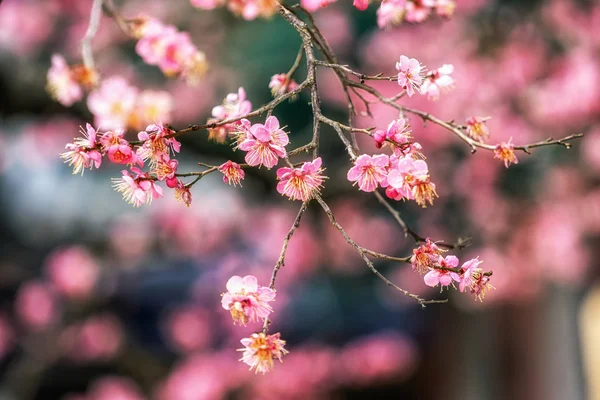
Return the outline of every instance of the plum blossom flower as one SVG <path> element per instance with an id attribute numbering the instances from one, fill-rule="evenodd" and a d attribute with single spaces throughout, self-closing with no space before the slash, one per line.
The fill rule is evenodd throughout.
<path id="1" fill-rule="evenodd" d="M 421 88 L 421 93 L 427 94 L 429 99 L 438 100 L 441 93 L 443 91 L 451 90 L 454 86 L 455 79 L 451 75 L 454 69 L 453 65 L 449 64 L 444 64 L 443 66 L 435 70 L 429 72 L 426 76 Z"/>
<path id="2" fill-rule="evenodd" d="M 177 179 L 175 176 L 178 166 L 178 161 L 174 159 L 170 159 L 168 155 L 163 155 L 159 161 L 157 161 L 152 171 L 156 176 L 159 181 L 165 181 L 166 185 L 170 188 L 175 188 L 177 185 Z"/>
<path id="3" fill-rule="evenodd" d="M 473 295 L 474 293 L 477 300 L 482 301 L 488 291 L 494 288 L 490 282 L 491 273 L 483 273 L 482 269 L 478 266 L 483 262 L 476 258 L 466 262 L 461 266 L 462 276 L 459 285 L 459 289 L 462 293 L 468 289 Z"/>
<path id="4" fill-rule="evenodd" d="M 375 142 L 377 148 L 385 147 L 386 143 L 391 145 L 396 156 L 401 155 L 413 154 L 420 157 L 421 144 L 411 142 L 412 139 L 409 125 L 403 117 L 390 122 L 385 130 L 376 130 L 373 135 Z"/>
<path id="5" fill-rule="evenodd" d="M 424 244 L 421 245 L 414 249 L 413 250 L 413 255 L 410 260 L 413 270 L 421 274 L 423 274 L 434 267 L 435 264 L 438 260 L 443 250 L 441 249 L 433 242 L 428 238 L 427 238 Z"/>
<path id="6" fill-rule="evenodd" d="M 121 178 L 113 178 L 113 186 L 116 191 L 120 192 L 125 200 L 136 207 L 140 206 L 143 204 L 150 204 L 152 200 L 163 196 L 163 190 L 149 177 L 147 173 L 143 173 L 139 168 L 134 167 L 130 170 L 137 175 L 133 177 L 130 172 L 123 169 Z"/>
<path id="7" fill-rule="evenodd" d="M 436 0 L 412 0 L 407 2 L 406 7 L 406 13 L 405 18 L 407 22 L 412 22 L 417 23 L 422 22 L 427 19 L 430 15 L 433 9 L 436 5 Z"/>
<path id="8" fill-rule="evenodd" d="M 401 24 L 404 18 L 406 11 L 406 4 L 407 0 L 383 0 L 380 5 L 379 9 L 377 11 L 377 24 L 380 29 L 389 28 L 393 26 Z"/>
<path id="9" fill-rule="evenodd" d="M 431 268 L 428 273 L 424 277 L 424 281 L 426 285 L 433 287 L 437 286 L 439 284 L 441 287 L 450 286 L 454 281 L 461 282 L 461 278 L 458 273 L 441 269 L 438 267 L 447 268 L 458 268 L 459 260 L 456 256 L 450 255 L 444 258 L 439 255 L 439 264 L 435 268 Z"/>
<path id="10" fill-rule="evenodd" d="M 337 1 L 338 0 L 301 0 L 300 5 L 306 10 L 310 12 L 314 12 L 321 8 L 323 8 Z"/>
<path id="11" fill-rule="evenodd" d="M 141 130 L 144 127 L 157 121 L 170 122 L 171 120 L 171 113 L 173 109 L 173 99 L 170 93 L 165 91 L 143 90 L 136 99 L 135 107 L 128 121 L 128 126 Z"/>
<path id="12" fill-rule="evenodd" d="M 229 10 L 236 15 L 242 16 L 246 20 L 253 20 L 258 17 L 269 18 L 276 13 L 278 1 L 276 0 L 229 0 L 228 5 Z"/>
<path id="13" fill-rule="evenodd" d="M 297 82 L 286 74 L 277 74 L 272 76 L 269 85 L 273 97 L 278 97 L 286 93 L 296 90 L 298 86 Z"/>
<path id="14" fill-rule="evenodd" d="M 120 164 L 125 164 L 132 165 L 137 164 L 143 167 L 143 161 L 132 149 L 128 141 L 124 139 L 124 131 L 120 130 L 115 131 L 107 131 L 99 139 L 103 149 L 107 154 L 109 158 L 113 163 Z"/>
<path id="15" fill-rule="evenodd" d="M 190 207 L 192 199 L 192 196 L 189 187 L 183 184 L 182 180 L 177 180 L 177 184 L 175 188 L 174 187 L 175 195 L 175 199 L 182 202 L 188 207 Z"/>
<path id="16" fill-rule="evenodd" d="M 504 142 L 496 146 L 494 150 L 494 158 L 499 159 L 504 162 L 505 167 L 508 168 L 511 164 L 518 164 L 518 160 L 514 152 L 514 145 L 512 142 L 512 136 L 508 142 Z"/>
<path id="17" fill-rule="evenodd" d="M 468 118 L 466 122 L 466 133 L 472 138 L 480 142 L 484 142 L 490 135 L 488 127 L 486 125 L 487 118 L 475 117 L 474 116 Z"/>
<path id="18" fill-rule="evenodd" d="M 396 63 L 396 68 L 398 71 L 398 83 L 406 92 L 409 97 L 413 97 L 415 91 L 420 91 L 423 80 L 422 72 L 424 67 L 419 62 L 419 61 L 413 58 L 409 58 L 404 55 L 400 55 L 400 61 Z"/>
<path id="19" fill-rule="evenodd" d="M 238 185 L 243 180 L 245 176 L 245 172 L 241 169 L 240 165 L 230 160 L 219 166 L 218 170 L 223 174 L 223 179 L 224 183 L 234 186 Z"/>
<path id="20" fill-rule="evenodd" d="M 46 262 L 46 271 L 54 288 L 57 292 L 66 297 L 79 300 L 84 299 L 90 296 L 100 275 L 100 270 L 96 261 L 86 249 L 81 247 L 70 247 L 65 249 L 61 249 L 56 251 L 50 255 Z"/>
<path id="21" fill-rule="evenodd" d="M 69 166 L 73 166 L 73 174 L 83 173 L 86 168 L 99 168 L 102 160 L 102 155 L 98 149 L 97 132 L 90 124 L 86 124 L 86 129 L 80 128 L 80 131 L 83 137 L 75 138 L 73 143 L 68 143 L 65 147 L 67 151 L 60 155 Z"/>
<path id="22" fill-rule="evenodd" d="M 270 288 L 258 285 L 257 277 L 250 275 L 243 277 L 237 276 L 232 276 L 226 284 L 227 292 L 222 295 L 222 307 L 230 312 L 234 322 L 245 326 L 247 323 L 266 319 L 273 310 L 269 303 L 275 299 L 276 291 Z"/>
<path id="23" fill-rule="evenodd" d="M 286 342 L 280 339 L 280 333 L 270 335 L 261 332 L 254 333 L 248 338 L 241 339 L 241 343 L 245 347 L 237 350 L 244 352 L 240 360 L 250 366 L 250 370 L 255 369 L 256 373 L 260 372 L 264 374 L 272 369 L 274 365 L 274 359 L 282 360 L 282 356 L 289 352 L 284 347 Z"/>
<path id="24" fill-rule="evenodd" d="M 435 10 L 437 14 L 438 15 L 442 17 L 451 17 L 453 14 L 456 7 L 456 2 L 452 0 L 437 0 L 435 4 Z"/>
<path id="25" fill-rule="evenodd" d="M 322 184 L 324 178 L 320 173 L 324 170 L 321 168 L 322 162 L 320 156 L 311 162 L 304 162 L 300 168 L 291 168 L 285 167 L 277 169 L 277 177 L 280 181 L 277 186 L 277 191 L 293 200 L 307 201 L 312 196 L 314 192 L 318 192 Z"/>
<path id="26" fill-rule="evenodd" d="M 369 0 L 354 0 L 353 3 L 354 7 L 355 7 L 359 10 L 363 11 L 367 9 L 369 5 Z"/>
<path id="27" fill-rule="evenodd" d="M 155 123 L 147 126 L 145 130 L 138 133 L 138 139 L 144 142 L 142 146 L 137 149 L 136 153 L 143 160 L 150 160 L 152 164 L 160 160 L 165 156 L 169 157 L 171 153 L 180 152 L 181 143 L 176 140 L 175 137 L 168 137 L 176 133 L 166 125 L 161 123 Z"/>
<path id="28" fill-rule="evenodd" d="M 94 116 L 94 123 L 102 129 L 124 129 L 128 127 L 131 115 L 135 108 L 138 94 L 138 90 L 127 82 L 126 79 L 120 76 L 114 76 L 103 81 L 99 88 L 91 92 L 87 100 L 87 104 L 90 111 Z"/>
<path id="29" fill-rule="evenodd" d="M 63 105 L 68 107 L 83 98 L 83 90 L 72 70 L 61 55 L 53 54 L 51 61 L 52 65 L 47 74 L 47 90 L 52 97 L 54 99 Z"/>
<path id="30" fill-rule="evenodd" d="M 235 118 L 241 117 L 249 113 L 252 109 L 252 105 L 250 101 L 246 99 L 246 92 L 241 86 L 236 93 L 231 93 L 227 95 L 223 101 L 222 105 L 216 106 L 212 109 L 212 114 L 213 118 L 209 119 L 207 123 L 213 123 Z M 229 123 L 215 128 L 209 129 L 209 138 L 221 143 L 225 142 L 228 134 L 238 131 L 241 123 L 240 121 Z"/>
<path id="31" fill-rule="evenodd" d="M 190 1 L 192 6 L 206 10 L 211 10 L 222 6 L 226 4 L 226 0 L 192 0 Z"/>
<path id="32" fill-rule="evenodd" d="M 286 154 L 285 146 L 289 143 L 289 139 L 286 133 L 280 128 L 278 119 L 274 116 L 269 116 L 264 124 L 255 124 L 251 126 L 245 139 L 239 144 L 238 148 L 246 152 L 245 161 L 251 166 L 264 166 L 270 169 L 277 164 L 279 158 L 284 158 Z"/>
<path id="33" fill-rule="evenodd" d="M 389 157 L 383 153 L 372 157 L 369 155 L 363 154 L 356 159 L 355 164 L 348 172 L 347 179 L 352 182 L 357 182 L 360 190 L 367 192 L 374 192 L 378 186 L 387 176 L 389 164 Z"/>
<path id="34" fill-rule="evenodd" d="M 56 320 L 58 313 L 55 293 L 47 284 L 40 282 L 30 281 L 21 286 L 18 291 L 15 303 L 16 311 L 20 318 L 28 327 L 36 330 L 43 329 L 47 327 Z"/>
<path id="35" fill-rule="evenodd" d="M 426 207 L 427 203 L 432 204 L 433 198 L 438 196 L 435 190 L 435 186 L 431 181 L 428 172 L 428 166 L 424 160 L 416 160 L 409 156 L 405 156 L 398 159 L 397 163 L 391 169 L 387 177 L 387 184 L 392 187 L 395 191 L 386 191 L 387 195 L 395 194 L 394 200 L 406 199 L 413 200 L 423 207 Z"/>

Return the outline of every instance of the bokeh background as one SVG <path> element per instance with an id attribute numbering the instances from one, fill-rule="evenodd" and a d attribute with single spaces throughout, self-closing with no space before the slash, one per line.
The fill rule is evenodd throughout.
<path id="1" fill-rule="evenodd" d="M 600 3 L 592 1 L 460 0 L 452 20 L 435 19 L 382 32 L 376 26 L 375 6 L 361 13 L 345 0 L 316 12 L 316 20 L 341 61 L 365 72 L 390 74 L 400 53 L 415 57 L 432 69 L 449 62 L 455 66 L 456 89 L 435 102 L 419 97 L 406 103 L 447 119 L 462 121 L 471 115 L 488 116 L 492 144 L 510 139 L 519 144 L 582 132 L 587 135 L 569 150 L 557 147 L 538 148 L 531 157 L 520 152 L 518 164 L 507 169 L 487 151 L 471 155 L 467 146 L 443 130 L 411 118 L 414 135 L 423 146 L 440 198 L 426 211 L 406 202 L 394 204 L 420 234 L 451 242 L 471 235 L 473 244 L 457 254 L 463 260 L 479 255 L 493 272 L 494 289 L 481 304 L 466 294 L 429 288 L 405 265 L 379 262 L 378 267 L 400 286 L 426 297 L 449 297 L 449 304 L 420 308 L 376 279 L 315 206 L 308 212 L 292 241 L 278 281 L 273 330 L 281 332 L 291 353 L 267 376 L 257 376 L 237 361 L 239 340 L 258 327 L 235 328 L 227 311 L 220 308 L 220 295 L 229 276 L 253 274 L 266 284 L 298 205 L 276 193 L 274 171 L 249 171 L 241 189 L 224 185 L 220 177 L 209 175 L 193 188 L 191 209 L 167 196 L 140 210 L 129 207 L 111 187 L 110 177 L 119 176 L 119 167 L 107 165 L 80 178 L 57 157 L 83 124 L 94 120 L 83 101 L 68 109 L 51 100 L 44 87 L 52 53 L 61 53 L 72 63 L 79 62 L 79 42 L 87 28 L 91 0 L 3 0 L 0 11 L 0 399 L 173 400 L 220 399 L 600 399 L 600 289 L 598 259 L 600 255 Z M 150 15 L 190 32 L 197 47 L 205 52 L 212 69 L 196 88 L 163 76 L 157 68 L 145 65 L 113 21 L 104 16 L 93 46 L 102 77 L 122 76 L 141 90 L 168 91 L 173 103 L 170 120 L 175 127 L 204 122 L 226 94 L 243 85 L 254 107 L 269 101 L 269 78 L 290 68 L 300 45 L 297 34 L 279 18 L 246 22 L 223 10 L 200 11 L 185 1 L 131 0 L 115 2 L 125 16 Z M 331 131 L 324 130 L 322 149 L 328 177 L 323 194 L 342 225 L 360 245 L 397 256 L 408 255 L 414 245 L 372 197 L 353 188 L 346 178 L 347 156 Z M 182 137 L 181 170 L 197 170 L 196 162 L 242 161 L 244 155 L 208 140 L 205 131 Z M 311 134 L 310 106 L 305 94 L 294 103 L 284 103 L 274 112 L 290 133 L 292 146 L 308 142 Z M 318 76 L 326 115 L 343 120 L 346 107 L 335 78 L 324 72 Z M 359 125 L 384 127 L 398 116 L 389 108 L 373 106 L 374 120 L 362 116 Z M 391 82 L 375 82 L 376 87 L 391 97 L 399 88 Z M 367 153 L 376 150 L 367 140 L 361 144 Z"/>

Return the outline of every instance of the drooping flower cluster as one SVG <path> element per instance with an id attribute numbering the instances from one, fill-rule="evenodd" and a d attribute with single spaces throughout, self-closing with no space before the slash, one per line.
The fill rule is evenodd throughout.
<path id="1" fill-rule="evenodd" d="M 276 294 L 275 290 L 268 287 L 259 286 L 256 276 L 248 275 L 243 278 L 239 276 L 231 276 L 226 285 L 227 291 L 222 296 L 222 307 L 230 312 L 235 324 L 245 325 L 249 322 L 256 322 L 265 321 L 273 310 L 268 303 L 274 300 Z M 244 347 L 238 351 L 244 351 L 241 360 L 257 372 L 265 373 L 272 369 L 274 359 L 280 359 L 288 352 L 284 349 L 285 341 L 281 340 L 279 332 L 270 336 L 265 332 L 253 333 L 250 337 L 240 340 Z"/>
<path id="2" fill-rule="evenodd" d="M 53 54 L 51 60 L 51 67 L 48 71 L 47 76 L 47 90 L 52 97 L 54 99 L 63 105 L 69 107 L 83 98 L 84 90 L 91 90 L 98 84 L 99 78 L 97 71 L 87 68 L 82 65 L 69 66 L 61 55 Z"/>
<path id="3" fill-rule="evenodd" d="M 414 200 L 420 205 L 424 207 L 432 203 L 437 194 L 429 175 L 427 163 L 422 159 L 420 143 L 412 142 L 408 125 L 402 117 L 389 124 L 386 130 L 376 130 L 373 135 L 376 145 L 380 148 L 389 143 L 393 150 L 393 155 L 380 154 L 373 156 L 363 154 L 356 159 L 355 164 L 349 171 L 347 177 L 349 181 L 358 183 L 359 189 L 368 192 L 373 192 L 379 187 L 386 188 L 386 195 L 395 200 Z"/>
<path id="4" fill-rule="evenodd" d="M 279 158 L 286 158 L 286 153 L 285 146 L 290 142 L 287 133 L 280 128 L 278 119 L 274 116 L 269 116 L 264 124 L 257 124 L 251 125 L 250 121 L 242 119 L 240 127 L 241 131 L 238 148 L 246 152 L 245 161 L 251 166 L 264 166 L 269 169 L 275 166 L 278 162 Z"/>
<path id="5" fill-rule="evenodd" d="M 324 170 L 321 168 L 322 162 L 320 156 L 311 162 L 306 162 L 297 168 L 291 168 L 285 167 L 277 169 L 277 178 L 280 180 L 277 186 L 277 191 L 283 195 L 287 196 L 292 200 L 297 200 L 306 201 L 312 197 L 314 193 L 319 191 L 324 178 L 321 174 Z"/>
<path id="6" fill-rule="evenodd" d="M 219 123 L 226 120 L 238 118 L 248 114 L 252 109 L 252 103 L 246 99 L 246 92 L 241 86 L 236 93 L 229 93 L 224 99 L 222 104 L 213 108 L 212 113 L 213 118 L 209 119 L 206 123 Z M 213 128 L 209 128 L 209 138 L 223 144 L 226 141 L 228 134 L 232 134 L 240 131 L 240 121 L 236 121 Z"/>
<path id="7" fill-rule="evenodd" d="M 446 252 L 428 238 L 424 243 L 413 250 L 413 255 L 410 260 L 413 270 L 421 274 L 425 274 L 424 279 L 425 284 L 431 287 L 440 286 L 441 289 L 451 287 L 455 287 L 455 283 L 459 283 L 459 290 L 462 292 L 469 291 L 473 294 L 477 300 L 482 301 L 488 291 L 493 288 L 490 282 L 491 272 L 484 272 L 479 266 L 482 262 L 477 258 L 469 260 L 459 267 L 459 259 L 453 255 L 442 256 L 442 252 Z"/>
<path id="8" fill-rule="evenodd" d="M 208 68 L 208 64 L 204 53 L 198 50 L 191 40 L 189 33 L 178 31 L 176 27 L 171 25 L 165 25 L 159 20 L 143 16 L 136 19 L 133 24 L 133 33 L 138 39 L 136 46 L 136 51 L 147 64 L 158 66 L 165 75 L 171 77 L 178 76 L 184 79 L 190 84 L 196 84 L 205 74 Z"/>
<path id="9" fill-rule="evenodd" d="M 400 24 L 404 21 L 412 23 L 419 23 L 424 21 L 432 15 L 436 14 L 442 17 L 451 17 L 457 4 L 452 0 L 383 0 L 377 12 L 377 20 L 379 28 L 388 28 Z"/>
<path id="10" fill-rule="evenodd" d="M 299 88 L 297 82 L 286 74 L 277 74 L 272 76 L 269 85 L 273 97 L 278 97 L 286 93 L 292 92 Z M 294 96 L 292 99 L 296 98 Z"/>
<path id="11" fill-rule="evenodd" d="M 228 9 L 234 14 L 240 16 L 246 20 L 253 20 L 259 17 L 264 18 L 268 18 L 275 14 L 277 7 L 277 0 L 191 0 L 191 4 L 196 7 L 207 10 L 210 10 L 227 5 Z"/>
<path id="12" fill-rule="evenodd" d="M 114 76 L 104 80 L 98 89 L 91 92 L 87 100 L 88 108 L 94 116 L 94 124 L 104 129 L 140 129 L 149 124 L 159 121 L 170 122 L 170 117 L 173 106 L 173 101 L 171 96 L 168 92 L 147 90 L 141 92 L 135 87 L 130 85 L 124 77 Z"/>

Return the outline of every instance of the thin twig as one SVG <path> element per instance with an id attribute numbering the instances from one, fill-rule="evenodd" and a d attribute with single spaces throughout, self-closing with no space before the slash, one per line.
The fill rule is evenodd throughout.
<path id="1" fill-rule="evenodd" d="M 81 42 L 81 50 L 83 63 L 86 68 L 91 70 L 95 68 L 95 64 L 91 44 L 92 41 L 95 36 L 98 29 L 102 12 L 102 8 L 103 0 L 93 0 L 92 6 L 90 14 L 90 20 L 88 28 Z"/>

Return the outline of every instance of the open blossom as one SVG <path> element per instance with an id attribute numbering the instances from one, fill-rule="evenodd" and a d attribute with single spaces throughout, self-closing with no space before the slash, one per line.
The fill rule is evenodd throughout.
<path id="1" fill-rule="evenodd" d="M 86 129 L 81 128 L 80 131 L 84 137 L 75 138 L 73 143 L 68 143 L 65 147 L 67 151 L 60 155 L 65 161 L 69 163 L 69 166 L 73 166 L 73 174 L 83 173 L 85 168 L 99 168 L 102 160 L 102 155 L 98 149 L 97 132 L 90 124 L 86 124 Z"/>
<path id="2" fill-rule="evenodd" d="M 83 95 L 83 90 L 75 75 L 72 70 L 61 55 L 54 54 L 51 60 L 52 64 L 47 74 L 47 90 L 54 99 L 63 105 L 67 107 L 82 99 Z"/>
<path id="3" fill-rule="evenodd" d="M 226 284 L 227 292 L 222 295 L 222 307 L 230 312 L 234 322 L 245 326 L 247 323 L 266 319 L 273 310 L 268 303 L 274 300 L 276 295 L 276 291 L 268 287 L 259 286 L 256 276 L 248 275 L 244 277 L 236 276 L 231 277 Z"/>
<path id="4" fill-rule="evenodd" d="M 414 152 L 413 150 L 419 153 L 420 149 L 420 144 L 411 142 L 412 137 L 411 137 L 409 125 L 404 118 L 399 118 L 399 119 L 391 121 L 386 130 L 376 130 L 373 135 L 377 148 L 383 148 L 388 142 L 392 147 L 395 155 L 403 155 Z"/>
<path id="5" fill-rule="evenodd" d="M 182 180 L 177 180 L 177 183 L 174 189 L 175 193 L 175 199 L 182 202 L 188 207 L 190 207 L 192 199 L 192 196 L 189 187 L 183 184 Z"/>
<path id="6" fill-rule="evenodd" d="M 467 289 L 474 294 L 477 300 L 482 301 L 488 291 L 495 287 L 490 284 L 490 277 L 491 273 L 487 274 L 484 274 L 482 269 L 478 266 L 483 262 L 476 258 L 466 262 L 461 266 L 462 276 L 459 286 L 459 290 L 464 293 Z"/>
<path id="7" fill-rule="evenodd" d="M 156 175 L 157 179 L 161 181 L 165 181 L 167 187 L 171 188 L 175 188 L 177 185 L 177 179 L 175 176 L 178 166 L 178 161 L 174 159 L 170 159 L 168 155 L 163 155 L 160 160 L 157 161 L 152 171 Z"/>
<path id="8" fill-rule="evenodd" d="M 388 196 L 397 200 L 405 199 L 414 200 L 420 205 L 424 207 L 428 204 L 432 204 L 434 197 L 437 197 L 435 186 L 431 181 L 428 171 L 428 166 L 424 160 L 416 160 L 410 156 L 405 156 L 398 159 L 391 169 L 387 177 L 387 185 L 396 190 L 385 190 Z"/>
<path id="9" fill-rule="evenodd" d="M 504 142 L 496 146 L 494 150 L 494 158 L 499 159 L 504 162 L 506 168 L 508 168 L 512 162 L 512 164 L 518 164 L 518 160 L 514 152 L 514 145 L 512 142 L 512 138 L 510 138 L 508 142 Z"/>
<path id="10" fill-rule="evenodd" d="M 439 97 L 441 92 L 452 89 L 454 86 L 454 79 L 451 75 L 454 69 L 453 65 L 449 64 L 446 64 L 441 67 L 428 73 L 425 78 L 421 87 L 421 93 L 427 94 L 429 99 L 437 100 Z"/>
<path id="11" fill-rule="evenodd" d="M 235 186 L 239 184 L 243 180 L 245 176 L 245 172 L 241 169 L 240 165 L 230 160 L 222 164 L 218 169 L 223 175 L 223 179 L 224 183 Z"/>
<path id="12" fill-rule="evenodd" d="M 53 286 L 57 292 L 66 297 L 75 299 L 80 301 L 90 296 L 93 291 L 100 274 L 100 268 L 93 256 L 84 248 L 75 246 L 64 249 L 57 250 L 50 255 L 46 262 L 46 271 Z"/>
<path id="13" fill-rule="evenodd" d="M 145 142 L 136 151 L 137 155 L 143 160 L 150 160 L 151 164 L 156 162 L 166 156 L 170 156 L 170 154 L 180 151 L 181 143 L 177 141 L 174 137 L 168 137 L 176 133 L 163 123 L 155 123 L 147 126 L 145 130 L 138 133 L 138 139 Z"/>
<path id="14" fill-rule="evenodd" d="M 400 55 L 400 61 L 396 63 L 396 68 L 398 71 L 398 83 L 406 92 L 409 97 L 413 96 L 416 91 L 420 91 L 423 80 L 422 72 L 423 68 L 419 61 L 413 58 L 409 58 L 404 55 Z"/>
<path id="15" fill-rule="evenodd" d="M 100 138 L 100 142 L 104 150 L 108 156 L 111 162 L 118 164 L 125 164 L 132 165 L 137 164 L 141 166 L 143 165 L 143 161 L 132 149 L 128 141 L 124 139 L 124 131 L 120 130 L 115 131 L 106 131 Z"/>
<path id="16" fill-rule="evenodd" d="M 247 152 L 245 159 L 250 166 L 264 166 L 270 169 L 277 164 L 279 158 L 284 158 L 286 154 L 285 146 L 289 143 L 289 139 L 286 133 L 280 128 L 278 119 L 274 116 L 269 116 L 264 124 L 255 124 L 251 126 L 245 139 L 239 145 L 239 149 Z"/>
<path id="17" fill-rule="evenodd" d="M 212 109 L 212 114 L 213 118 L 209 119 L 207 123 L 212 123 L 243 116 L 252 110 L 252 103 L 246 99 L 246 92 L 241 86 L 236 93 L 231 93 L 227 95 L 223 101 L 222 105 L 216 106 Z M 241 120 L 215 128 L 209 129 L 209 138 L 221 143 L 225 142 L 228 134 L 238 131 L 241 123 Z"/>
<path id="18" fill-rule="evenodd" d="M 387 155 L 383 154 L 372 156 L 364 154 L 356 159 L 355 164 L 348 172 L 347 179 L 352 182 L 357 182 L 360 190 L 367 192 L 374 192 L 378 186 L 387 176 L 389 164 L 389 158 Z"/>
<path id="19" fill-rule="evenodd" d="M 413 250 L 413 255 L 410 260 L 413 270 L 421 274 L 423 274 L 434 267 L 434 266 L 438 261 L 441 255 L 442 251 L 437 245 L 428 238 L 427 238 L 424 244 L 421 245 L 414 249 Z"/>
<path id="20" fill-rule="evenodd" d="M 244 348 L 237 350 L 244 352 L 240 360 L 250 366 L 250 370 L 255 369 L 256 373 L 260 372 L 264 374 L 273 368 L 275 358 L 282 362 L 282 356 L 289 352 L 284 347 L 286 342 L 280 339 L 280 333 L 269 335 L 261 332 L 254 333 L 248 338 L 241 339 L 241 342 Z"/>
<path id="21" fill-rule="evenodd" d="M 280 181 L 277 186 L 277 191 L 293 200 L 298 200 L 305 201 L 309 199 L 315 191 L 319 191 L 324 178 L 320 173 L 324 170 L 321 168 L 322 162 L 320 156 L 311 162 L 305 162 L 300 168 L 292 168 L 284 167 L 277 170 L 277 177 Z"/>
<path id="22" fill-rule="evenodd" d="M 149 204 L 153 200 L 163 196 L 163 190 L 149 177 L 147 173 L 143 173 L 140 169 L 134 167 L 130 170 L 135 173 L 135 178 L 128 170 L 122 170 L 122 178 L 113 178 L 113 186 L 116 191 L 121 192 L 124 200 L 138 208 L 143 204 Z"/>
<path id="23" fill-rule="evenodd" d="M 338 0 L 301 0 L 300 5 L 306 10 L 310 12 L 312 12 L 316 11 L 321 8 L 325 7 L 337 1 Z"/>
<path id="24" fill-rule="evenodd" d="M 489 138 L 490 134 L 489 135 L 489 130 L 486 125 L 486 120 L 488 119 L 477 117 L 469 117 L 466 122 L 466 133 L 472 138 L 477 141 L 482 142 Z"/>
<path id="25" fill-rule="evenodd" d="M 295 91 L 298 87 L 297 82 L 290 77 L 285 74 L 277 74 L 272 76 L 269 85 L 273 97 L 277 97 L 289 92 Z"/>
<path id="26" fill-rule="evenodd" d="M 377 23 L 379 28 L 389 28 L 393 26 L 401 24 L 404 18 L 406 11 L 405 9 L 407 0 L 383 0 L 380 5 L 379 9 L 377 11 Z"/>
<path id="27" fill-rule="evenodd" d="M 436 0 L 411 0 L 407 1 L 406 8 L 406 13 L 405 18 L 407 22 L 422 22 L 429 17 L 433 9 L 436 5 Z"/>
<path id="28" fill-rule="evenodd" d="M 437 268 L 431 268 L 428 273 L 424 277 L 424 281 L 426 285 L 433 287 L 437 286 L 438 284 L 442 287 L 451 285 L 454 281 L 461 282 L 461 278 L 458 273 Z M 450 268 L 458 268 L 459 260 L 456 256 L 450 255 L 444 258 L 440 256 L 439 257 L 438 265 L 435 267 Z"/>
<path id="29" fill-rule="evenodd" d="M 456 7 L 456 5 L 455 1 L 451 0 L 437 0 L 435 4 L 435 10 L 438 15 L 442 17 L 451 17 L 453 14 Z"/>
<path id="30" fill-rule="evenodd" d="M 171 120 L 171 113 L 173 109 L 173 99 L 170 93 L 165 91 L 144 90 L 137 96 L 134 109 L 128 120 L 128 126 L 140 130 L 144 127 L 157 121 L 170 122 Z"/>
<path id="31" fill-rule="evenodd" d="M 125 78 L 118 76 L 114 76 L 103 81 L 99 88 L 91 92 L 87 100 L 87 104 L 90 111 L 95 116 L 94 123 L 102 129 L 124 129 L 128 127 L 131 115 L 135 108 L 138 94 L 138 90 L 129 84 Z"/>
<path id="32" fill-rule="evenodd" d="M 246 20 L 253 20 L 258 17 L 269 18 L 276 13 L 278 2 L 277 0 L 229 0 L 228 5 L 229 10 L 233 13 L 241 16 Z"/>

